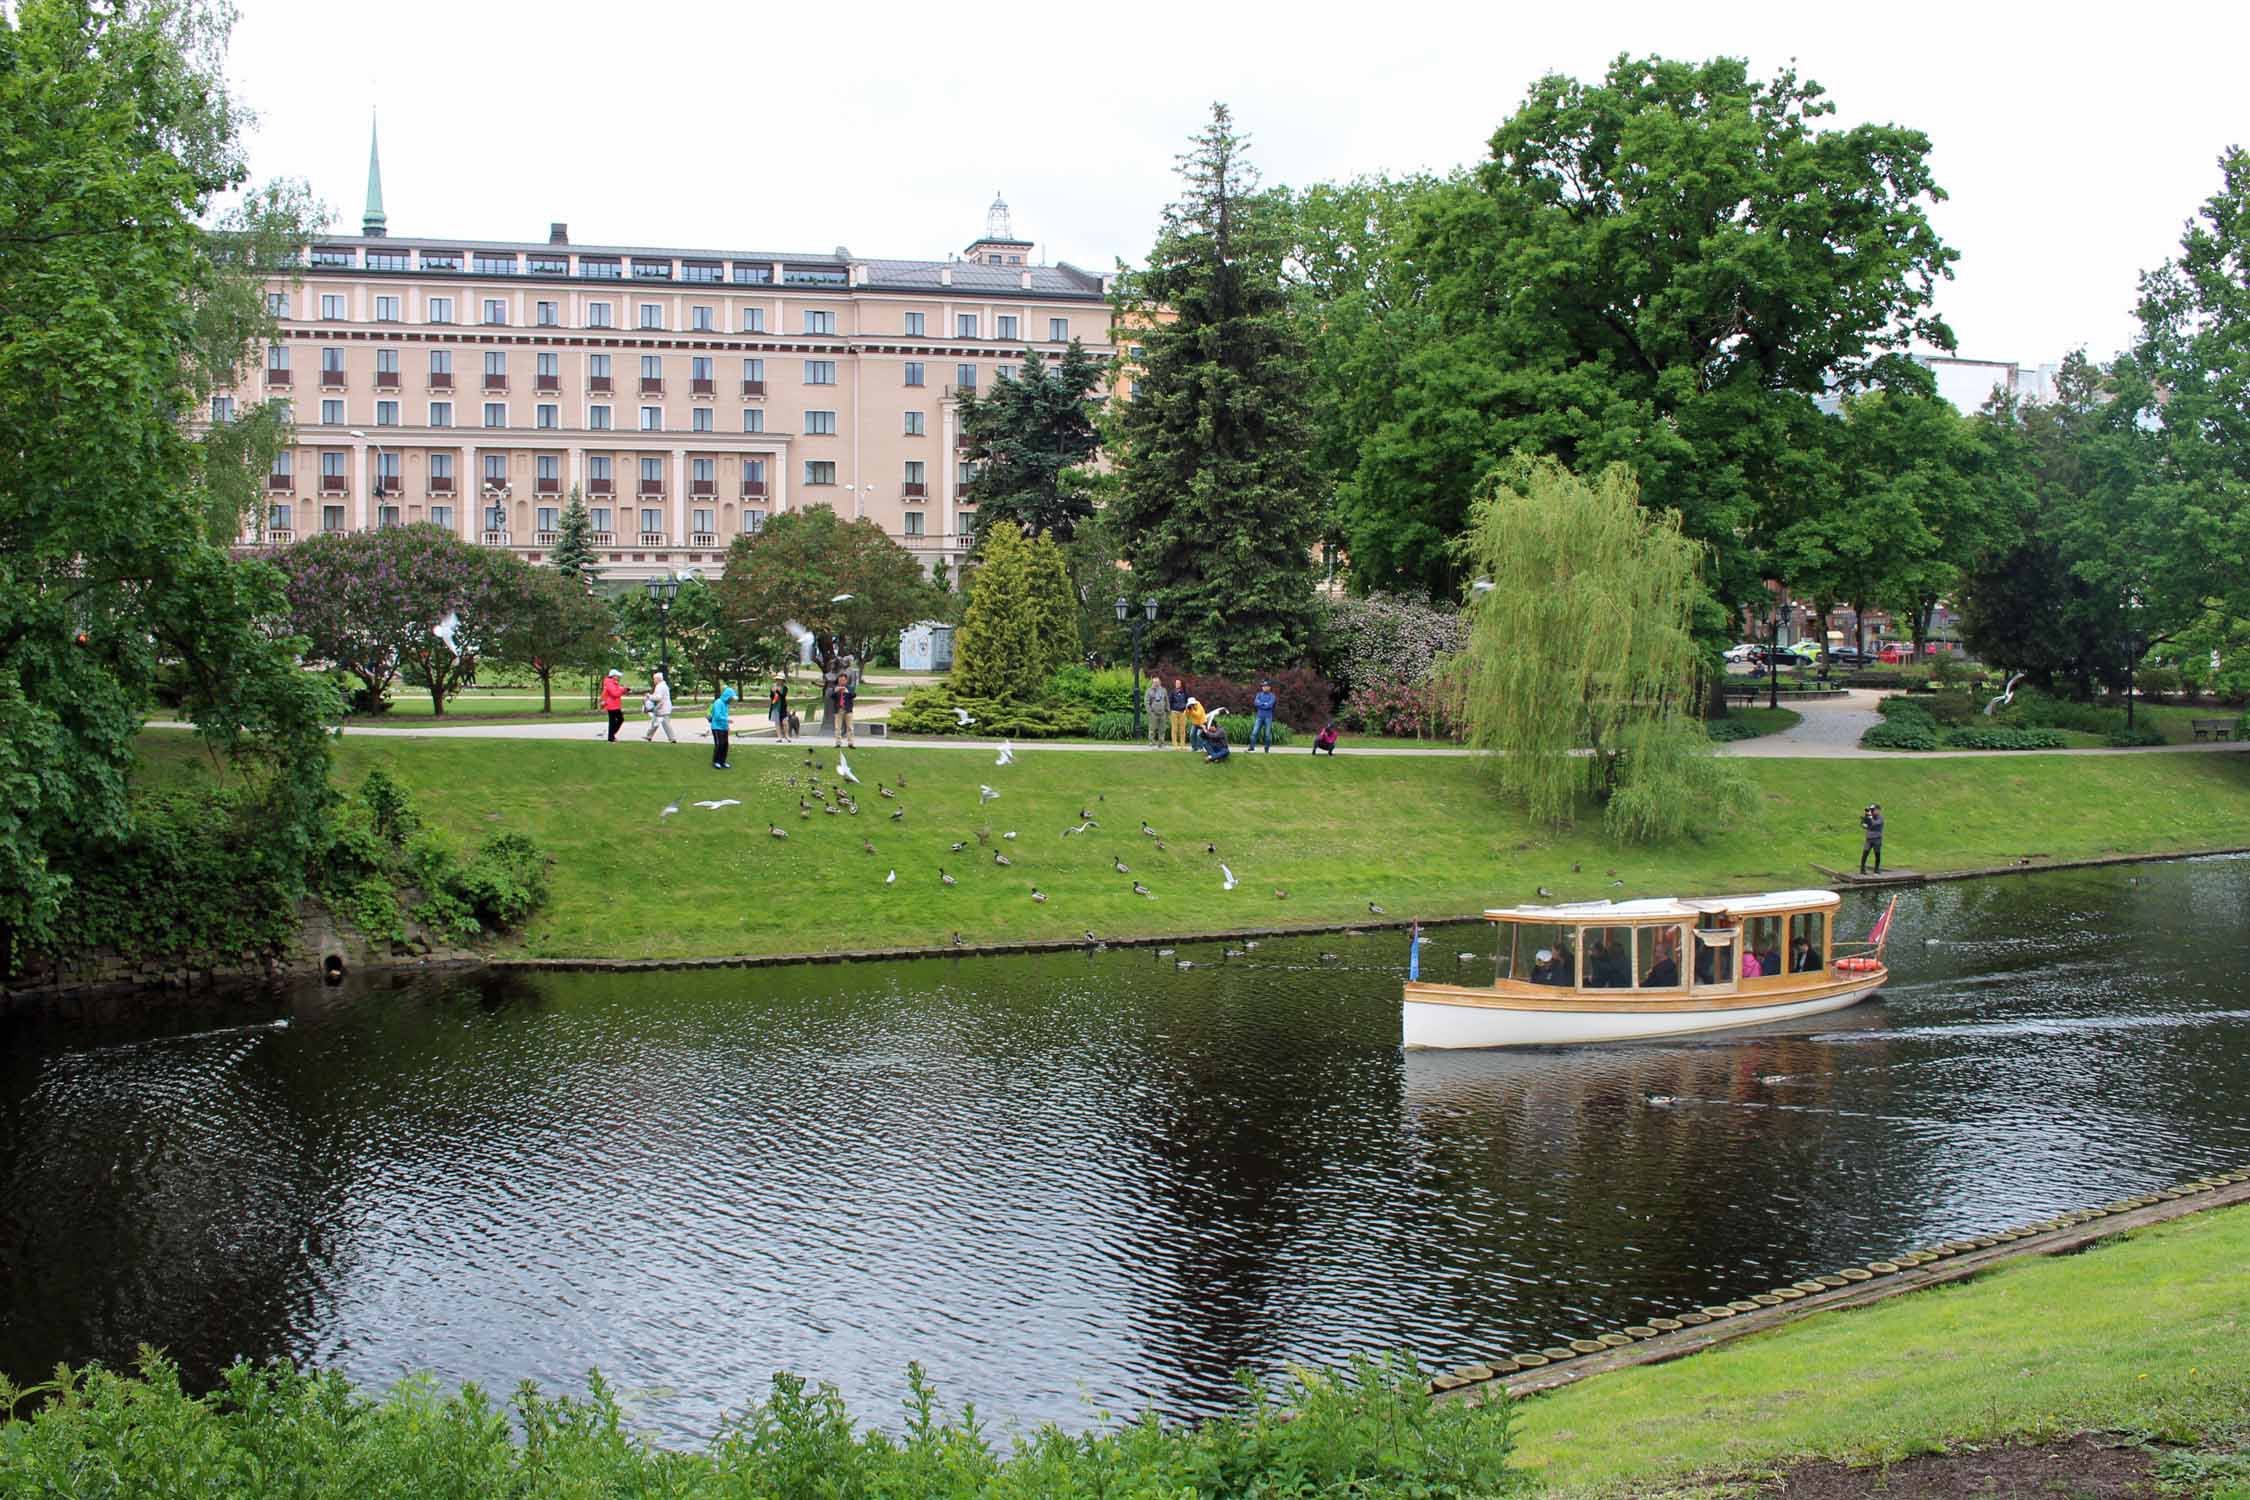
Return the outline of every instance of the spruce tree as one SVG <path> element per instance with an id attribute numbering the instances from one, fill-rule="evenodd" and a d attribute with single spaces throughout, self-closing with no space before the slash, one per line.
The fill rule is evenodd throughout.
<path id="1" fill-rule="evenodd" d="M 1309 651 L 1319 523 L 1304 349 L 1290 318 L 1284 267 L 1289 225 L 1283 200 L 1257 190 L 1257 177 L 1223 103 L 1180 164 L 1186 192 L 1167 210 L 1146 270 L 1124 277 L 1118 297 L 1119 318 L 1140 350 L 1118 422 L 1120 487 L 1113 511 L 1133 569 L 1135 593 L 1156 595 L 1160 614 L 1149 634 L 1155 656 L 1181 656 L 1198 669 L 1244 675 L 1301 660 Z"/>
<path id="2" fill-rule="evenodd" d="M 581 578 L 590 586 L 600 578 L 595 556 L 588 539 L 591 529 L 590 517 L 578 487 L 574 486 L 570 492 L 567 505 L 560 519 L 556 543 L 551 553 L 551 559 L 556 570 L 568 576 Z"/>
<path id="3" fill-rule="evenodd" d="M 964 397 L 959 415 L 977 473 L 963 497 L 979 505 L 980 526 L 991 527 L 1009 521 L 1032 533 L 1049 532 L 1065 543 L 1093 509 L 1089 483 L 1079 468 L 1100 449 L 1095 419 L 1105 370 L 1074 338 L 1060 361 L 1051 365 L 1037 349 L 1028 349 L 1013 378 L 997 380 L 986 395 Z"/>

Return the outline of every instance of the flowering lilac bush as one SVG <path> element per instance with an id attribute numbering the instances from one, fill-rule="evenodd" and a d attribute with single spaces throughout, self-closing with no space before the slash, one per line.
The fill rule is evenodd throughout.
<path id="1" fill-rule="evenodd" d="M 1321 631 L 1321 663 L 1324 673 L 1350 691 L 1388 678 L 1414 682 L 1424 679 L 1438 661 L 1462 649 L 1468 635 L 1463 617 L 1450 607 L 1436 607 L 1416 596 L 1375 594 L 1363 598 L 1343 597 L 1326 602 Z"/>
<path id="2" fill-rule="evenodd" d="M 1464 736 L 1458 717 L 1451 712 L 1442 686 L 1430 679 L 1412 683 L 1394 675 L 1374 678 L 1352 693 L 1337 716 L 1347 729 L 1404 738 L 1440 738 L 1458 741 Z"/>

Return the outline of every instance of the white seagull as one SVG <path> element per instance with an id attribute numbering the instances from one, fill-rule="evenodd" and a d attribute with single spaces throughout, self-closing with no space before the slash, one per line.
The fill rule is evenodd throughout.
<path id="1" fill-rule="evenodd" d="M 719 799 L 698 801 L 692 805 L 711 810 L 717 810 L 727 806 L 740 805 L 739 799 Z"/>
<path id="2" fill-rule="evenodd" d="M 955 706 L 953 710 L 960 727 L 966 727 L 978 721 L 964 709 Z"/>
<path id="3" fill-rule="evenodd" d="M 996 799 L 1000 794 L 988 785 L 980 784 L 979 791 L 980 807 L 983 803 Z"/>
<path id="4" fill-rule="evenodd" d="M 1012 749 L 1012 741 L 1004 740 L 999 750 L 996 766 L 1006 766 L 1013 763 L 1014 753 Z"/>
<path id="5" fill-rule="evenodd" d="M 1222 862 L 1221 867 L 1223 879 L 1222 890 L 1229 891 L 1235 888 L 1238 882 L 1228 867 Z"/>
<path id="6" fill-rule="evenodd" d="M 462 655 L 461 651 L 456 639 L 456 634 L 459 624 L 458 612 L 450 611 L 441 621 L 431 628 L 431 634 L 443 642 L 457 659 Z"/>
<path id="7" fill-rule="evenodd" d="M 1983 711 L 1985 716 L 1992 716 L 1997 708 L 2011 704 L 2014 690 L 2026 674 L 2019 672 L 2008 679 L 2001 694 L 1988 702 Z"/>
<path id="8" fill-rule="evenodd" d="M 845 757 L 839 753 L 836 769 L 836 773 L 840 778 L 856 785 L 860 780 L 850 768 Z"/>
<path id="9" fill-rule="evenodd" d="M 660 820 L 680 812 L 679 801 L 675 799 L 660 810 Z"/>
<path id="10" fill-rule="evenodd" d="M 887 875 L 884 884 L 889 885 L 895 883 L 896 876 L 895 869 L 890 871 Z"/>

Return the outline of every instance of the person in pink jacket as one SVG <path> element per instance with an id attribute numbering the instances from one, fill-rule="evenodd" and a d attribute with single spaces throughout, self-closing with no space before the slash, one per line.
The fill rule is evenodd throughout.
<path id="1" fill-rule="evenodd" d="M 619 671 L 611 669 L 603 680 L 600 697 L 600 705 L 608 718 L 607 742 L 615 743 L 623 723 L 624 716 L 622 707 L 625 691 L 624 681 Z"/>

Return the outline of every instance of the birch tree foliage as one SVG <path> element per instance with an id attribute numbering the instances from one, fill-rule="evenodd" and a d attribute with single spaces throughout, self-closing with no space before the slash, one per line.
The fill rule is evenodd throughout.
<path id="1" fill-rule="evenodd" d="M 1691 626 L 1704 593 L 1699 577 L 1706 549 L 1683 533 L 1677 513 L 1644 509 L 1632 470 L 1613 464 L 1587 480 L 1550 459 L 1524 459 L 1494 479 L 1470 508 L 1468 529 L 1456 544 L 1464 574 L 1491 587 L 1468 586 L 1469 639 L 1451 672 L 1473 746 L 1496 753 L 1486 762 L 1504 795 L 1519 799 L 1540 821 L 1569 825 L 1588 798 L 1601 802 L 1610 835 L 1624 842 L 1661 841 L 1742 813 L 1749 805 L 1748 783 L 1728 764 L 1714 758 L 1697 716 L 1700 661 Z"/>

